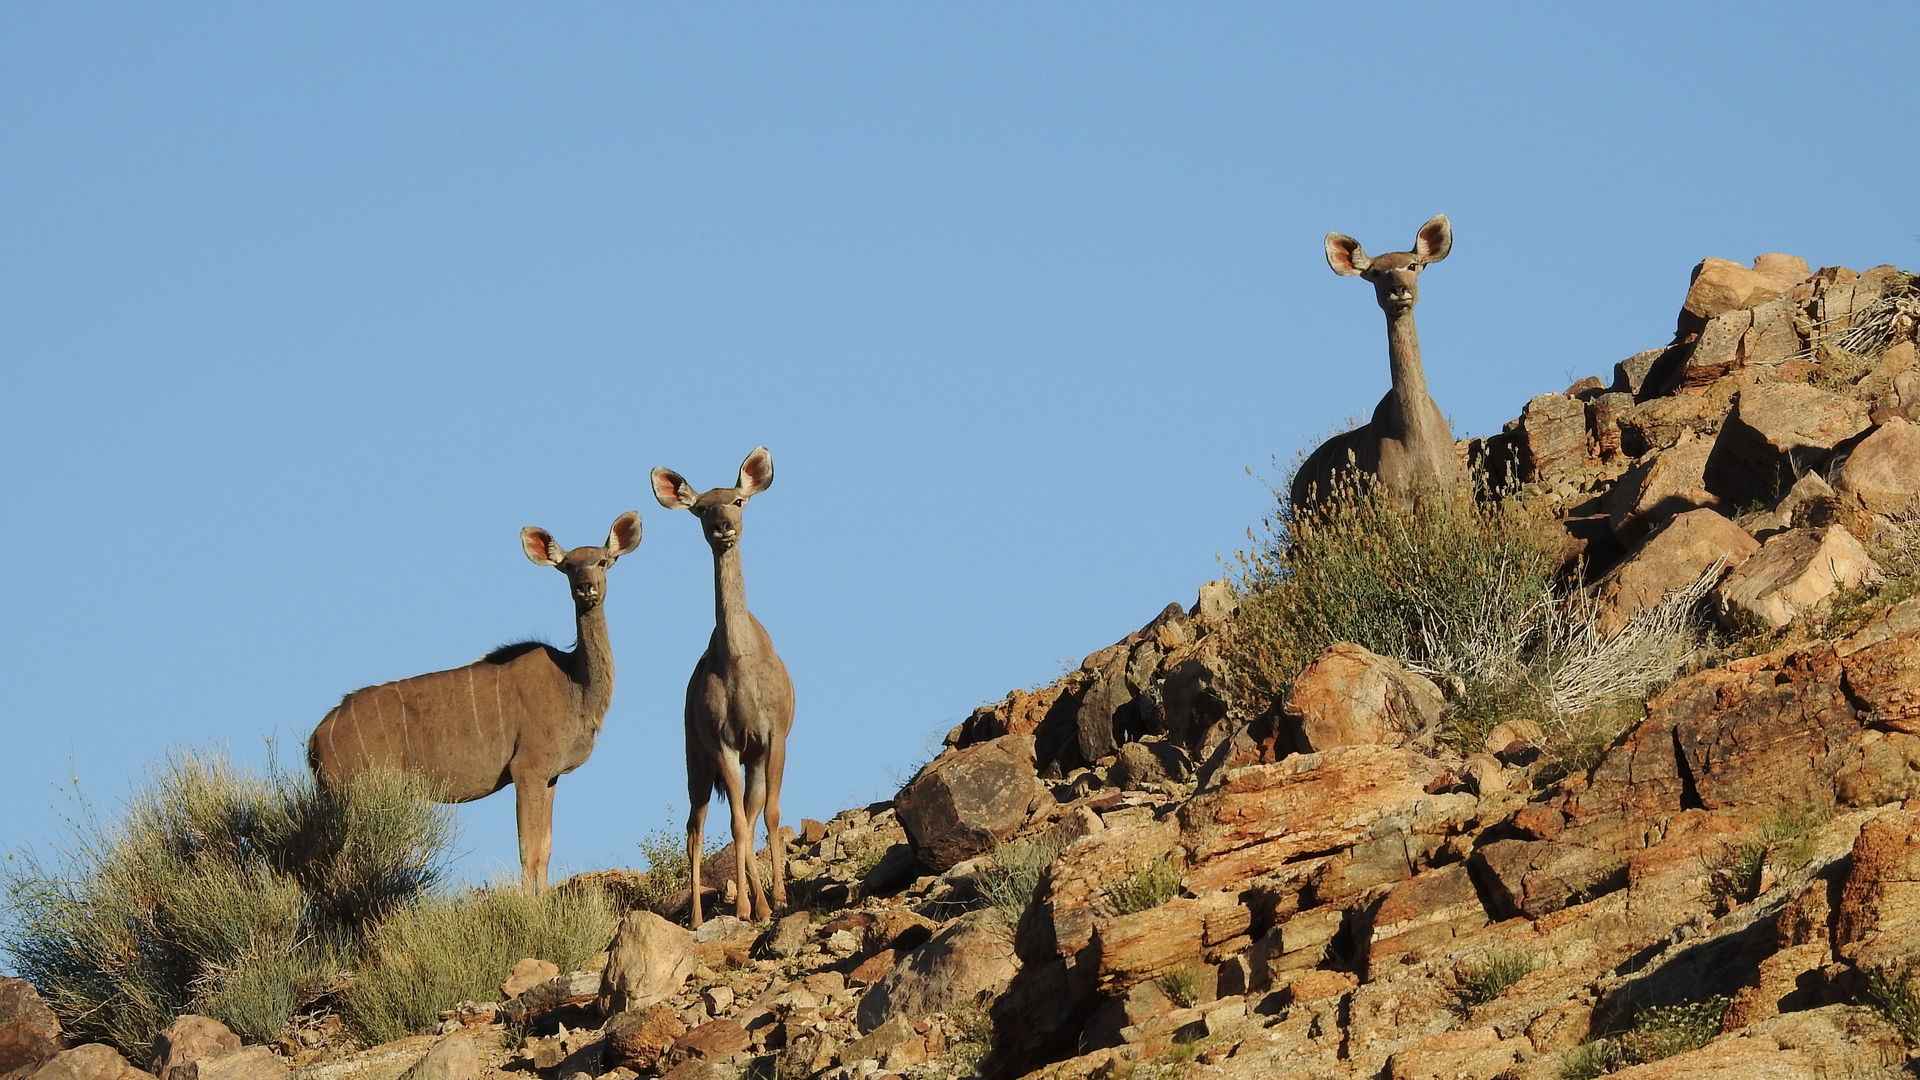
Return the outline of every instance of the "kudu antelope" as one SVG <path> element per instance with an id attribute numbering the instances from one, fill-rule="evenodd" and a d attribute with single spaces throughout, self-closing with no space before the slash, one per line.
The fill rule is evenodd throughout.
<path id="1" fill-rule="evenodd" d="M 521 531 L 521 544 L 529 561 L 559 569 L 568 579 L 575 610 L 578 643 L 568 652 L 537 641 L 505 646 L 468 665 L 359 689 L 349 694 L 321 721 L 308 742 L 308 763 L 323 783 L 337 783 L 373 766 L 392 767 L 427 778 L 441 802 L 468 802 L 514 784 L 522 881 L 531 891 L 545 888 L 552 843 L 552 811 L 556 779 L 587 761 L 611 700 L 614 672 L 603 606 L 606 572 L 616 559 L 635 550 L 642 536 L 639 515 L 629 510 L 614 521 L 605 545 L 562 549 L 547 531 L 529 526 Z"/>
<path id="2" fill-rule="evenodd" d="M 1327 440 L 1304 461 L 1290 484 L 1290 500 L 1301 509 L 1328 495 L 1341 474 L 1354 469 L 1373 478 L 1382 493 L 1410 507 L 1423 492 L 1464 487 L 1469 476 L 1457 453 L 1447 420 L 1427 392 L 1413 314 L 1418 295 L 1416 278 L 1424 267 L 1447 257 L 1452 241 L 1450 223 L 1444 214 L 1434 216 L 1418 230 L 1413 250 L 1368 257 L 1354 238 L 1333 232 L 1325 237 L 1326 260 L 1340 276 L 1361 276 L 1374 285 L 1377 302 L 1385 314 L 1392 387 L 1376 406 L 1370 422 Z"/>
<path id="3" fill-rule="evenodd" d="M 701 924 L 701 876 L 705 814 L 714 787 L 722 789 L 731 811 L 737 915 L 742 919 L 767 917 L 772 913 L 753 852 L 755 821 L 764 815 L 771 863 L 772 904 L 785 906 L 785 866 L 779 802 L 787 737 L 793 722 L 794 698 L 790 678 L 763 625 L 747 610 L 739 550 L 743 511 L 748 499 L 768 489 L 774 477 L 770 451 L 759 446 L 742 462 L 735 486 L 698 493 L 675 471 L 655 467 L 649 476 L 655 498 L 668 509 L 690 509 L 699 520 L 714 559 L 716 626 L 688 684 L 685 710 L 687 775 L 690 809 L 687 828 L 692 897 L 691 924 Z"/>

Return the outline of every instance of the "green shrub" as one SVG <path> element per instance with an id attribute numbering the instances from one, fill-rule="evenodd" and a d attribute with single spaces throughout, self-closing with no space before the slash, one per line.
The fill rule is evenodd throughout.
<path id="1" fill-rule="evenodd" d="M 1454 687 L 1456 693 L 1437 737 L 1465 751 L 1478 750 L 1492 726 L 1506 720 L 1533 720 L 1544 729 L 1548 752 L 1568 772 L 1575 760 L 1589 767 L 1650 689 L 1664 683 L 1697 655 L 1705 635 L 1695 609 L 1713 579 L 1707 576 L 1619 628 L 1603 633 L 1597 603 L 1556 578 L 1563 535 L 1549 512 L 1534 501 L 1511 495 L 1482 502 L 1430 498 L 1413 511 L 1375 494 L 1365 482 L 1348 482 L 1311 510 L 1282 509 L 1264 523 L 1267 534 L 1252 554 L 1243 554 L 1232 579 L 1240 604 L 1226 636 L 1229 660 L 1251 701 L 1275 701 L 1313 656 L 1336 642 L 1353 642 Z"/>
<path id="2" fill-rule="evenodd" d="M 1620 1053 L 1626 1064 L 1646 1064 L 1700 1048 L 1718 1034 L 1731 999 L 1723 994 L 1697 1001 L 1687 1001 L 1644 1009 L 1636 1015 L 1631 1029 L 1615 1038 Z"/>
<path id="3" fill-rule="evenodd" d="M 1001 915 L 1009 925 L 1016 924 L 1032 900 L 1042 875 L 1060 850 L 1060 846 L 1052 837 L 1044 835 L 1014 840 L 993 850 L 986 865 L 976 874 L 976 884 L 987 906 Z"/>
<path id="4" fill-rule="evenodd" d="M 1582 1043 L 1572 1049 L 1562 1061 L 1559 1073 L 1560 1080 L 1596 1080 L 1620 1067 L 1618 1055 L 1612 1040 L 1602 1038 Z"/>
<path id="5" fill-rule="evenodd" d="M 1494 1000 L 1511 985 L 1543 965 L 1531 950 L 1516 948 L 1492 948 L 1481 959 L 1468 965 L 1460 976 L 1459 992 L 1463 1003 L 1468 1006 L 1483 1004 Z"/>
<path id="6" fill-rule="evenodd" d="M 1880 1012 L 1896 1029 L 1909 1046 L 1920 1045 L 1920 977 L 1916 977 L 1914 965 L 1877 967 L 1867 971 L 1864 992 L 1865 1001 Z"/>
<path id="7" fill-rule="evenodd" d="M 434 1029 L 440 1011 L 462 1000 L 492 1000 L 501 981 L 514 963 L 529 956 L 549 960 L 564 970 L 577 968 L 608 945 L 616 925 L 611 903 L 600 889 L 585 887 L 548 889 L 536 898 L 514 883 L 469 890 L 460 894 L 429 899 L 389 917 L 379 926 L 356 968 L 353 981 L 340 994 L 340 1011 L 352 1030 L 367 1043 L 379 1043 Z"/>
<path id="8" fill-rule="evenodd" d="M 321 791 L 306 774 L 253 776 L 218 754 L 181 754 L 173 755 L 129 801 L 122 822 L 106 826 L 84 805 L 58 870 L 27 853 L 13 859 L 5 881 L 17 916 L 4 942 L 18 973 L 37 985 L 74 1041 L 105 1041 L 136 1060 L 144 1060 L 154 1036 L 179 1013 L 193 1011 L 219 1018 L 252 1043 L 278 1037 L 290 1016 L 326 989 L 371 922 L 422 893 L 435 879 L 452 834 L 450 812 L 426 799 L 422 786 L 397 774 L 376 775 L 332 793 Z"/>
<path id="9" fill-rule="evenodd" d="M 1181 1008 L 1190 1008 L 1200 1003 L 1206 980 L 1206 974 L 1203 968 L 1196 964 L 1186 964 L 1162 974 L 1155 982 L 1175 1005 Z"/>
<path id="10" fill-rule="evenodd" d="M 1727 845 L 1722 854 L 1710 864 L 1707 888 L 1709 900 L 1728 906 L 1749 902 L 1759 895 L 1765 867 L 1770 864 L 1794 868 L 1806 865 L 1816 854 L 1814 834 L 1824 818 L 1812 809 L 1781 806 L 1761 828 L 1758 838 L 1749 842 Z"/>
<path id="11" fill-rule="evenodd" d="M 1118 914 L 1131 914 L 1157 907 L 1178 895 L 1181 885 L 1179 873 L 1170 856 L 1162 856 L 1132 878 L 1106 888 L 1106 895 Z"/>

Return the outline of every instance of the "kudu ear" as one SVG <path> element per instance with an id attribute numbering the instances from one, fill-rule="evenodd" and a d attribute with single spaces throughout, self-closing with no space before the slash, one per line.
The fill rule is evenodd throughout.
<path id="1" fill-rule="evenodd" d="M 1326 258 L 1331 268 L 1341 276 L 1355 276 L 1364 272 L 1371 265 L 1371 260 L 1364 252 L 1359 242 L 1353 238 L 1336 232 L 1329 232 L 1325 239 Z"/>
<path id="2" fill-rule="evenodd" d="M 521 529 L 521 540 L 524 553 L 534 564 L 553 566 L 557 567 L 564 558 L 565 552 L 546 530 L 530 526 Z"/>
<path id="3" fill-rule="evenodd" d="M 663 467 L 655 467 L 650 474 L 651 487 L 656 500 L 664 507 L 671 509 L 690 509 L 699 496 L 681 475 Z"/>
<path id="4" fill-rule="evenodd" d="M 761 493 L 772 484 L 774 473 L 770 451 L 763 445 L 753 450 L 742 463 L 736 483 L 736 489 L 748 497 Z"/>
<path id="5" fill-rule="evenodd" d="M 641 541 L 642 526 L 639 514 L 635 511 L 628 511 L 619 516 L 612 524 L 605 547 L 610 557 L 617 558 L 635 550 Z"/>
<path id="6" fill-rule="evenodd" d="M 1413 253 L 1426 262 L 1436 262 L 1445 258 L 1450 251 L 1452 240 L 1450 221 L 1444 214 L 1437 214 L 1426 222 L 1418 231 Z"/>

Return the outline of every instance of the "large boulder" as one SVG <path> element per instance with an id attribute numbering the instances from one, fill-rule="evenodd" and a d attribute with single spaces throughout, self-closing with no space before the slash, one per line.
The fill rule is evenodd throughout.
<path id="1" fill-rule="evenodd" d="M 478 1053 L 473 1037 L 465 1031 L 455 1031 L 437 1041 L 422 1058 L 401 1075 L 400 1080 L 478 1080 L 480 1073 Z"/>
<path id="2" fill-rule="evenodd" d="M 1707 488 L 1737 507 L 1757 503 L 1768 507 L 1779 500 L 1803 472 L 1824 462 L 1836 446 L 1869 427 L 1866 408 L 1852 397 L 1800 383 L 1766 383 L 1747 387 L 1739 392 L 1706 465 L 1705 480 Z"/>
<path id="3" fill-rule="evenodd" d="M 1920 813 L 1903 809 L 1882 814 L 1864 824 L 1853 846 L 1833 920 L 1833 946 L 1839 957 L 1864 972 L 1909 961 L 1916 934 L 1920 934 Z"/>
<path id="4" fill-rule="evenodd" d="M 897 1016 L 911 1019 L 1000 993 L 1019 969 L 1010 938 L 997 913 L 978 910 L 955 921 L 934 938 L 909 953 L 865 993 L 859 1004 L 856 1017 L 859 1030 L 868 1034 Z"/>
<path id="5" fill-rule="evenodd" d="M 1892 418 L 1883 423 L 1853 447 L 1836 475 L 1836 489 L 1851 496 L 1872 513 L 1891 516 L 1911 513 L 1920 507 L 1920 426 L 1900 418 Z"/>
<path id="6" fill-rule="evenodd" d="M 1737 525 L 1712 509 L 1698 509 L 1678 515 L 1652 534 L 1597 583 L 1596 591 L 1600 604 L 1599 623 L 1603 632 L 1616 632 L 1638 614 L 1660 604 L 1670 592 L 1692 585 L 1718 563 L 1723 571 L 1737 565 L 1758 549 L 1759 543 Z"/>
<path id="7" fill-rule="evenodd" d="M 154 1045 L 155 1056 L 148 1068 L 162 1080 L 188 1080 L 189 1066 L 200 1059 L 213 1057 L 239 1050 L 243 1041 L 221 1021 L 201 1015 L 187 1014 L 177 1018 L 157 1036 Z"/>
<path id="8" fill-rule="evenodd" d="M 1875 726 L 1910 735 L 1920 735 L 1920 598 L 1906 600 L 1875 615 L 1867 625 L 1834 647 L 1845 671 L 1849 693 L 1868 710 L 1866 719 Z"/>
<path id="9" fill-rule="evenodd" d="M 22 979 L 0 978 L 0 1076 L 36 1066 L 60 1052 L 65 1046 L 61 1027 L 57 1018 L 41 997 L 36 987 Z"/>
<path id="10" fill-rule="evenodd" d="M 1683 332 L 1696 331 L 1713 317 L 1754 307 L 1783 295 L 1797 282 L 1808 275 L 1809 269 L 1804 260 L 1790 255 L 1770 253 L 1757 257 L 1751 269 L 1724 259 L 1709 256 L 1696 266 L 1683 304 L 1681 326 Z"/>
<path id="11" fill-rule="evenodd" d="M 1750 367 L 1777 365 L 1800 352 L 1804 346 L 1794 326 L 1795 307 L 1786 298 L 1777 298 L 1744 310 L 1730 311 L 1714 316 L 1706 322 L 1678 374 L 1680 388 L 1684 390 L 1703 388 L 1729 375 Z"/>
<path id="12" fill-rule="evenodd" d="M 610 944 L 608 962 L 602 975 L 598 1003 L 603 1016 L 643 1008 L 676 994 L 698 965 L 694 934 L 649 911 L 636 909 L 624 915 Z"/>
<path id="13" fill-rule="evenodd" d="M 1013 836 L 1050 794 L 1035 774 L 1034 739 L 1028 735 L 1010 735 L 945 753 L 926 766 L 896 797 L 896 813 L 920 859 L 930 868 L 942 872 L 963 861 L 991 850 Z"/>
<path id="14" fill-rule="evenodd" d="M 1334 644 L 1312 660 L 1295 680 L 1282 705 L 1298 748 L 1307 754 L 1355 744 L 1399 744 L 1411 736 L 1433 729 L 1446 705 L 1444 695 L 1430 680 L 1406 670 L 1400 663 L 1351 643 Z"/>
<path id="15" fill-rule="evenodd" d="M 284 1080 L 291 1074 L 287 1060 L 265 1045 L 253 1045 L 219 1054 L 200 1057 L 175 1070 L 174 1076 L 181 1080 Z"/>
<path id="16" fill-rule="evenodd" d="M 32 1080 L 156 1080 L 151 1074 L 137 1068 L 113 1048 L 101 1043 L 88 1043 L 56 1054 L 32 1072 L 24 1075 Z"/>
<path id="17" fill-rule="evenodd" d="M 1196 893 L 1231 887 L 1277 870 L 1304 856 L 1338 850 L 1355 844 L 1381 819 L 1424 798 L 1442 769 L 1435 761 L 1409 749 L 1356 744 L 1230 771 L 1214 789 L 1199 794 L 1178 809 L 1181 841 L 1192 862 L 1184 883 Z"/>
<path id="18" fill-rule="evenodd" d="M 1716 505 L 1719 500 L 1705 488 L 1704 474 L 1714 441 L 1704 436 L 1689 432 L 1681 434 L 1669 447 L 1642 456 L 1618 479 L 1602 501 L 1610 528 L 1623 544 L 1632 545 L 1679 514 Z"/>
<path id="19" fill-rule="evenodd" d="M 1843 527 L 1789 529 L 1767 539 L 1753 555 L 1730 572 L 1713 593 L 1723 615 L 1737 627 L 1745 618 L 1773 628 L 1784 627 L 1798 615 L 1829 600 L 1844 589 L 1852 589 L 1879 575 L 1879 569 L 1858 540 Z"/>

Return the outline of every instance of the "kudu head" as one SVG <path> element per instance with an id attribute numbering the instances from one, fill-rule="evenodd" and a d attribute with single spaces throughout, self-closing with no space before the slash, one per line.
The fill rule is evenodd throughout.
<path id="1" fill-rule="evenodd" d="M 1357 240 L 1343 234 L 1330 232 L 1325 239 L 1326 261 L 1341 276 L 1362 276 L 1374 284 L 1378 304 L 1390 317 L 1410 311 L 1417 301 L 1417 275 L 1428 264 L 1444 259 L 1450 251 L 1452 239 L 1449 220 L 1443 213 L 1430 219 L 1418 230 L 1413 250 L 1368 257 Z"/>
<path id="2" fill-rule="evenodd" d="M 533 563 L 556 567 L 567 576 L 577 612 L 583 614 L 597 607 L 604 599 L 606 570 L 620 557 L 636 549 L 641 539 L 641 522 L 637 511 L 627 511 L 614 521 L 605 545 L 576 547 L 570 550 L 563 549 L 546 530 L 531 526 L 521 529 L 522 550 Z"/>
<path id="3" fill-rule="evenodd" d="M 653 492 L 658 502 L 666 508 L 691 510 L 701 521 L 703 534 L 717 555 L 737 545 L 742 530 L 743 510 L 749 498 L 767 489 L 773 480 L 773 468 L 770 451 L 762 445 L 753 450 L 741 464 L 735 486 L 697 493 L 681 475 L 669 469 L 658 467 L 651 470 L 650 479 Z"/>

